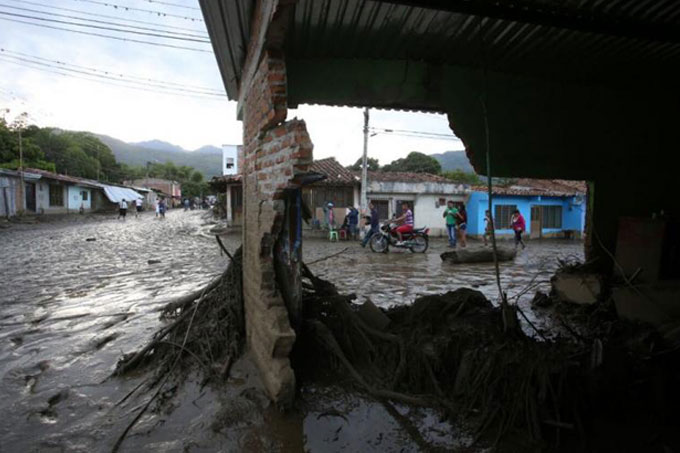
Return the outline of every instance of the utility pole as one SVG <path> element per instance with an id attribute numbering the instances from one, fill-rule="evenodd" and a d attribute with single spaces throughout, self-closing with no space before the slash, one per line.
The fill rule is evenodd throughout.
<path id="1" fill-rule="evenodd" d="M 369 132 L 369 109 L 370 108 L 366 107 L 363 112 L 364 116 L 364 129 L 363 127 L 364 139 L 362 166 L 361 191 L 361 212 L 365 214 L 367 210 L 367 155 Z"/>
<path id="2" fill-rule="evenodd" d="M 22 128 L 24 125 L 21 120 L 18 125 L 19 151 L 19 164 L 20 186 L 22 203 L 21 210 L 22 212 L 25 211 L 25 207 L 27 204 L 25 197 L 26 197 L 25 185 L 23 169 L 23 159 L 22 136 Z"/>

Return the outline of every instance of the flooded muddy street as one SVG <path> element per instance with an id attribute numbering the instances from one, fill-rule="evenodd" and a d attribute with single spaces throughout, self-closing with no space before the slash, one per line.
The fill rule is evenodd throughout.
<path id="1" fill-rule="evenodd" d="M 158 312 L 168 301 L 200 288 L 226 268 L 228 259 L 220 253 L 203 212 L 170 211 L 164 221 L 148 213 L 122 221 L 102 216 L 76 217 L 45 223 L 18 225 L 0 232 L 1 257 L 0 264 L 0 404 L 0 451 L 109 451 L 144 399 L 119 404 L 129 392 L 142 383 L 146 376 L 108 379 L 121 355 L 139 349 L 162 324 Z M 285 417 L 269 405 L 259 388 L 256 371 L 248 360 L 241 360 L 233 368 L 227 391 L 219 394 L 190 380 L 183 387 L 171 389 L 174 402 L 164 412 L 144 415 L 120 451 L 420 451 L 401 431 L 397 419 L 378 404 L 356 396 L 340 396 L 323 389 L 303 388 L 299 410 Z M 357 293 L 359 303 L 367 296 L 380 307 L 411 303 L 417 295 L 438 293 L 464 286 L 477 288 L 493 301 L 498 300 L 492 265 L 443 265 L 438 254 L 447 250 L 443 240 L 434 239 L 426 255 L 397 252 L 374 254 L 355 243 L 305 239 L 304 260 L 310 263 L 348 248 L 344 253 L 309 265 L 315 273 L 336 283 L 340 291 Z M 501 264 L 501 278 L 510 298 L 532 283 L 546 282 L 558 264 L 557 258 L 582 258 L 582 242 L 534 241 L 513 262 Z M 421 411 L 413 414 L 423 428 L 423 436 L 446 449 L 461 445 L 462 438 L 433 414 Z M 240 244 L 240 234 L 222 236 L 227 249 L 234 251 Z M 530 291 L 520 304 L 526 304 L 535 291 Z"/>
<path id="2" fill-rule="evenodd" d="M 412 253 L 408 250 L 392 249 L 387 254 L 372 253 L 368 247 L 362 249 L 358 244 L 345 242 L 331 243 L 321 240 L 306 240 L 304 253 L 306 262 L 321 260 L 309 266 L 316 274 L 335 283 L 342 292 L 355 293 L 358 297 L 357 302 L 361 303 L 367 298 L 382 308 L 413 303 L 415 298 L 422 295 L 442 293 L 462 287 L 469 287 L 479 290 L 494 304 L 499 304 L 499 295 L 493 263 L 455 264 L 442 262 L 439 254 L 451 250 L 442 238 L 431 238 L 429 250 L 424 254 Z M 550 292 L 550 279 L 560 264 L 559 260 L 572 262 L 585 260 L 583 242 L 578 240 L 556 240 L 529 241 L 526 250 L 520 250 L 514 260 L 499 263 L 501 285 L 511 303 L 517 301 L 529 319 L 541 329 L 551 329 L 550 319 L 534 316 L 529 303 L 537 291 Z M 469 240 L 468 248 L 473 249 L 484 247 L 481 241 Z M 512 241 L 499 241 L 499 247 L 512 247 Z M 338 255 L 328 259 L 323 258 L 344 250 L 348 249 Z"/>

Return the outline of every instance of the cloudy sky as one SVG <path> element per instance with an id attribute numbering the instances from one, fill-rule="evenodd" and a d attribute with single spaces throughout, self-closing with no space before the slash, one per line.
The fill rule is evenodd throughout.
<path id="1" fill-rule="evenodd" d="M 36 124 L 105 134 L 130 142 L 159 139 L 191 149 L 206 145 L 241 144 L 241 124 L 236 119 L 236 105 L 224 97 L 196 95 L 196 91 L 225 94 L 211 46 L 204 42 L 206 32 L 196 0 L 1 0 L 0 8 L 0 108 L 11 108 L 11 115 L 26 110 Z M 363 115 L 360 109 L 317 106 L 301 106 L 288 114 L 305 120 L 315 147 L 315 158 L 334 156 L 343 164 L 351 164 L 361 156 Z M 459 141 L 426 139 L 379 133 L 369 139 L 369 155 L 378 158 L 383 165 L 416 149 L 427 154 L 463 148 Z M 372 110 L 371 125 L 377 128 L 421 131 L 452 135 L 445 117 L 441 115 Z M 55 29 L 62 28 L 109 36 L 103 37 Z M 74 24 L 85 24 L 102 28 L 83 27 Z M 134 42 L 129 40 L 145 41 L 162 45 Z M 161 38 L 158 34 L 182 39 Z M 180 49 L 166 45 L 195 49 Z M 109 28 L 128 30 L 120 32 Z"/>

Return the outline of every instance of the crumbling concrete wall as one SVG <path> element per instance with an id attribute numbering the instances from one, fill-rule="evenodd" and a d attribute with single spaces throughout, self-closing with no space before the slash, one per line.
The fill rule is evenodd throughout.
<path id="1" fill-rule="evenodd" d="M 282 231 L 287 207 L 287 191 L 299 189 L 294 179 L 296 175 L 307 171 L 312 162 L 312 145 L 303 120 L 284 121 L 287 115 L 285 62 L 276 55 L 266 52 L 262 56 L 244 103 L 244 145 L 243 149 L 244 199 L 243 257 L 244 261 L 244 299 L 246 318 L 247 344 L 261 373 L 264 386 L 273 400 L 284 406 L 292 402 L 296 381 L 288 358 L 296 337 L 291 327 L 284 297 L 276 279 L 274 247 Z M 300 270 L 295 266 L 288 270 L 295 275 Z"/>

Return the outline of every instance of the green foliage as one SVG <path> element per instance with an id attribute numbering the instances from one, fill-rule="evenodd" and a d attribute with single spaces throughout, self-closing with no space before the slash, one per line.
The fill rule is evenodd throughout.
<path id="1" fill-rule="evenodd" d="M 379 171 L 380 167 L 378 159 L 367 157 L 367 166 L 369 171 Z M 348 170 L 355 171 L 362 171 L 362 164 L 363 158 L 359 158 L 354 164 L 347 167 Z"/>
<path id="2" fill-rule="evenodd" d="M 25 125 L 25 115 L 12 124 L 8 124 L 4 118 L 0 118 L 0 166 L 7 168 L 19 168 L 19 134 L 21 134 L 21 141 L 23 157 L 23 167 L 28 168 L 37 168 L 73 176 L 115 182 L 120 182 L 125 175 L 110 149 L 98 139 L 89 133 L 63 131 L 52 128 L 40 128 L 34 125 Z"/>
<path id="3" fill-rule="evenodd" d="M 49 162 L 46 158 L 40 147 L 31 139 L 30 133 L 34 126 L 27 128 L 19 122 L 8 124 L 4 117 L 0 117 L 0 168 L 16 169 L 20 167 L 20 158 L 19 135 L 21 132 L 21 154 L 23 154 L 23 168 L 35 168 L 54 171 L 55 167 L 53 163 Z"/>
<path id="4" fill-rule="evenodd" d="M 442 176 L 453 181 L 460 183 L 474 185 L 482 184 L 482 180 L 479 176 L 472 172 L 466 172 L 462 170 L 455 170 L 453 171 L 448 171 L 443 173 Z"/>
<path id="5" fill-rule="evenodd" d="M 441 165 L 437 160 L 425 154 L 413 151 L 406 158 L 398 159 L 382 167 L 383 171 L 402 172 L 407 172 L 426 173 L 437 174 L 441 173 Z"/>
<path id="6" fill-rule="evenodd" d="M 148 175 L 150 177 L 159 178 L 177 181 L 182 185 L 182 193 L 183 197 L 202 197 L 208 194 L 210 190 L 207 182 L 204 181 L 204 177 L 202 173 L 189 166 L 184 165 L 178 166 L 170 161 L 163 163 L 155 163 L 147 162 L 147 169 L 139 168 L 144 173 L 141 177 Z"/>

